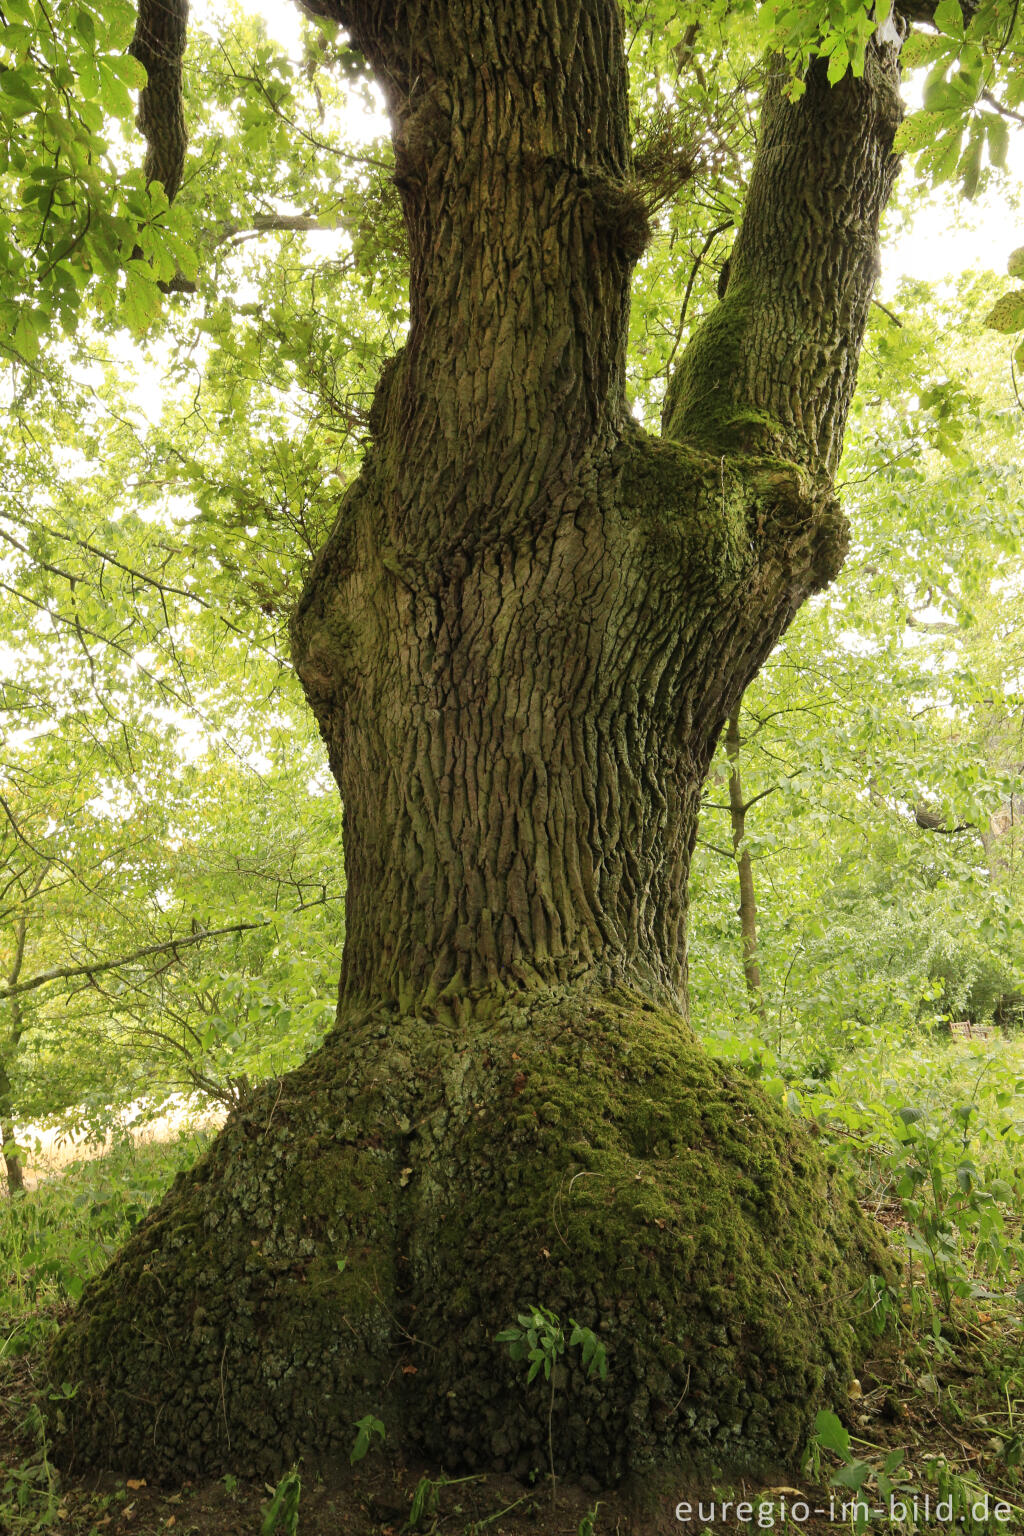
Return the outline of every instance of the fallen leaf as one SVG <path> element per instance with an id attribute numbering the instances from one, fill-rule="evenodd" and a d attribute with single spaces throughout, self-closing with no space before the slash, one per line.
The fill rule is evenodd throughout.
<path id="1" fill-rule="evenodd" d="M 125 1486 L 132 1491 L 136 1491 L 147 1486 L 145 1479 L 128 1479 Z"/>

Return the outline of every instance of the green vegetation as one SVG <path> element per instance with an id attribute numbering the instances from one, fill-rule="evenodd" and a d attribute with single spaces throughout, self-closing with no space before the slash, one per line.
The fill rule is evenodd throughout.
<path id="1" fill-rule="evenodd" d="M 752 1073 L 787 1114 L 799 1114 L 858 1192 L 864 1208 L 882 1215 L 892 1243 L 893 1265 L 886 1281 L 869 1281 L 863 1292 L 864 1319 L 876 1336 L 867 1373 L 852 1385 L 840 1416 L 820 1414 L 806 1454 L 803 1486 L 848 1499 L 860 1488 L 873 1498 L 890 1484 L 896 1500 L 925 1496 L 1006 1501 L 1017 1521 L 1024 1506 L 1024 1440 L 1019 1406 L 1024 1397 L 1024 1363 L 1020 1352 L 1021 1223 L 1024 1193 L 1018 1148 L 1024 1114 L 1024 1044 L 1002 1039 L 965 1043 L 922 1037 L 894 1042 L 881 1029 L 826 1076 L 797 1071 L 793 1058 L 801 1047 L 795 1033 L 787 1042 L 793 1055 L 783 1064 L 753 1035 L 720 1038 L 713 1047 L 742 1074 Z M 7 1435 L 20 1428 L 18 1458 L 7 1470 L 0 1509 L 14 1532 L 40 1531 L 58 1506 L 78 1511 L 70 1530 L 88 1532 L 87 1497 L 57 1471 L 48 1455 L 49 1440 L 31 1405 L 40 1355 L 80 1282 L 96 1271 L 178 1169 L 190 1166 L 201 1143 L 191 1138 L 134 1151 L 127 1143 L 101 1158 L 77 1164 L 0 1209 L 0 1269 L 7 1281 L 0 1324 L 0 1359 L 9 1393 Z M 410 1528 L 460 1536 L 470 1525 L 453 1512 L 466 1490 L 442 1476 L 433 1491 L 408 1485 Z M 263 1484 L 242 1482 L 241 1498 L 252 1492 L 255 1530 Z M 303 1488 L 303 1506 L 329 1497 L 312 1480 Z M 377 1415 L 367 1414 L 366 1444 L 380 1436 Z M 612 1386 L 615 1356 L 609 1355 L 608 1382 L 596 1381 L 597 1395 Z M 1007 1528 L 992 1521 L 965 1529 L 992 1533 Z M 509 1344 L 491 1345 L 496 1372 Z M 908 1523 L 890 1527 L 899 1536 L 914 1528 Z"/>
<path id="2" fill-rule="evenodd" d="M 996 274 L 905 279 L 870 316 L 836 490 L 852 527 L 842 575 L 801 609 L 738 701 L 705 783 L 689 890 L 690 1021 L 631 991 L 535 987 L 520 1007 L 498 986 L 379 1001 L 332 1035 L 344 928 L 343 810 L 289 654 L 288 616 L 326 538 L 356 562 L 363 533 L 345 496 L 401 402 L 375 386 L 409 332 L 407 175 L 382 132 L 371 68 L 333 23 L 307 21 L 289 44 L 226 2 L 193 19 L 183 83 L 190 151 L 172 185 L 153 173 L 133 124 L 146 78 L 128 1 L 0 2 L 0 1091 L 0 1530 L 94 1536 L 107 1529 L 267 1536 L 611 1532 L 672 1507 L 666 1466 L 721 1497 L 740 1463 L 790 1532 L 779 1483 L 854 1500 L 849 1528 L 919 1536 L 915 1499 L 943 1500 L 970 1536 L 1024 1527 L 1024 492 L 1020 483 L 1024 301 L 1020 238 L 992 250 Z M 730 395 L 761 291 L 726 265 L 744 210 L 767 49 L 782 59 L 784 97 L 798 102 L 815 55 L 834 85 L 862 77 L 885 6 L 625 2 L 636 176 L 623 203 L 653 228 L 636 270 L 625 370 L 633 419 L 618 428 L 619 518 L 667 573 L 685 556 L 695 588 L 741 583 L 764 520 L 799 521 L 812 490 L 804 466 L 768 456 L 786 423 Z M 888 215 L 909 225 L 932 185 L 1011 201 L 1010 132 L 1024 108 L 1024 21 L 1013 4 L 940 2 L 903 51 L 922 100 L 897 133 L 915 168 Z M 436 623 L 408 551 L 387 546 L 381 588 L 409 598 L 409 632 Z M 84 1137 L 89 1156 L 46 1171 L 39 1130 Z M 353 649 L 341 605 L 324 616 L 326 677 Z M 164 1109 L 183 1118 L 174 1140 L 144 1145 L 135 1134 Z M 663 415 L 695 432 L 696 445 L 646 439 Z M 859 1495 L 904 1509 L 881 1526 L 858 1511 Z M 223 1137 L 189 1126 L 212 1109 L 229 1116 Z M 632 808 L 594 805 L 618 838 Z M 113 1469 L 86 1482 L 75 1455 Z M 658 856 L 643 844 L 638 889 Z"/>
<path id="3" fill-rule="evenodd" d="M 556 1315 L 546 1307 L 536 1306 L 525 1313 L 517 1313 L 517 1324 L 496 1334 L 496 1342 L 507 1344 L 511 1358 L 527 1364 L 527 1383 L 533 1381 L 542 1370 L 550 1388 L 548 1403 L 548 1447 L 553 1506 L 556 1498 L 556 1475 L 553 1442 L 553 1429 L 555 1394 L 558 1378 L 557 1368 L 560 1357 L 566 1353 L 567 1344 L 564 1329 Z M 607 1357 L 605 1348 L 594 1332 L 570 1319 L 571 1326 L 568 1347 L 580 1346 L 583 1368 L 588 1376 L 607 1377 Z"/>

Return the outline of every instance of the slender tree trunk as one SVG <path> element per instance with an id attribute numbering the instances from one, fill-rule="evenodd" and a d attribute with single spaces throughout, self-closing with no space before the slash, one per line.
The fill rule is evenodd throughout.
<path id="1" fill-rule="evenodd" d="M 607 1383 L 572 1369 L 554 1442 L 559 1466 L 611 1479 L 654 1465 L 756 1468 L 796 1457 L 822 1393 L 841 1400 L 863 1322 L 849 1297 L 886 1259 L 791 1118 L 698 1050 L 686 1021 L 686 886 L 702 785 L 722 724 L 800 603 L 839 569 L 847 533 L 831 489 L 876 267 L 877 222 L 896 171 L 890 148 L 899 113 L 894 50 L 873 47 L 864 77 L 830 88 L 816 65 L 797 104 L 771 79 L 745 218 L 725 298 L 695 336 L 670 387 L 662 440 L 634 426 L 623 389 L 630 271 L 647 238 L 647 211 L 630 162 L 622 20 L 616 0 L 352 0 L 309 0 L 306 8 L 343 22 L 387 94 L 410 251 L 409 343 L 382 375 L 371 415 L 372 445 L 295 612 L 292 650 L 344 801 L 348 901 L 336 1031 L 297 1073 L 260 1091 L 93 1287 L 55 1347 L 53 1371 L 81 1383 L 60 1438 L 64 1455 L 158 1471 L 275 1469 L 303 1453 L 323 1461 L 348 1451 L 354 1418 L 374 1411 L 395 1439 L 450 1464 L 528 1469 L 546 1455 L 548 1423 L 493 1338 L 530 1302 L 597 1329 L 610 1351 Z"/>
<path id="2" fill-rule="evenodd" d="M 762 1018 L 766 1018 L 758 953 L 757 910 L 752 861 L 746 842 L 745 818 L 748 807 L 744 800 L 740 764 L 741 739 L 740 728 L 740 707 L 738 703 L 729 716 L 726 734 L 726 751 L 730 763 L 729 796 L 732 838 L 738 873 L 740 893 L 738 913 L 740 922 L 745 983 L 752 1006 Z"/>
<path id="3" fill-rule="evenodd" d="M 24 1172 L 16 1147 L 7 1139 L 13 1137 L 14 1132 L 13 1125 L 8 1113 L 2 1107 L 10 1102 L 12 1084 L 1 1062 L 0 1065 L 0 1141 L 4 1145 L 3 1156 L 6 1173 L 8 1195 L 24 1192 L 25 1186 Z"/>
<path id="4" fill-rule="evenodd" d="M 11 1026 L 3 1045 L 3 1052 L 0 1056 L 0 1143 L 4 1148 L 3 1154 L 9 1195 L 24 1191 L 25 1185 L 23 1168 L 16 1150 L 8 1140 L 13 1134 L 13 1088 L 7 1061 L 13 1061 L 24 1031 L 21 998 L 11 998 L 9 1004 L 11 1011 Z M 27 920 L 22 916 L 15 922 L 15 950 L 12 964 L 7 977 L 8 985 L 13 986 L 19 981 L 23 966 L 27 933 Z"/>

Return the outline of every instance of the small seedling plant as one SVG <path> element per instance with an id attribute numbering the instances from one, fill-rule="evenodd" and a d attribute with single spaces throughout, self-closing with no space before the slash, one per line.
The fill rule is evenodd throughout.
<path id="1" fill-rule="evenodd" d="M 587 1376 L 605 1379 L 607 1375 L 607 1359 L 606 1348 L 593 1331 L 569 1319 L 570 1334 L 567 1341 L 563 1324 L 556 1314 L 546 1307 L 536 1305 L 517 1315 L 517 1324 L 503 1330 L 496 1335 L 496 1342 L 507 1344 L 512 1361 L 527 1363 L 527 1385 L 532 1382 L 542 1373 L 550 1385 L 547 1420 L 549 1461 L 553 1506 L 555 1501 L 556 1479 L 553 1445 L 553 1413 L 556 1382 L 555 1366 L 567 1348 L 580 1347 L 582 1364 Z"/>
<path id="2" fill-rule="evenodd" d="M 354 1465 L 364 1459 L 375 1440 L 383 1441 L 386 1435 L 385 1424 L 373 1414 L 365 1414 L 355 1425 L 357 1434 L 350 1453 L 350 1463 Z"/>
<path id="3" fill-rule="evenodd" d="M 298 1468 L 293 1468 L 280 1479 L 275 1489 L 267 1488 L 272 1494 L 271 1504 L 266 1509 L 261 1527 L 261 1536 L 297 1536 L 299 1507 L 301 1495 L 301 1479 Z"/>
<path id="4" fill-rule="evenodd" d="M 803 1472 L 820 1485 L 828 1469 L 826 1452 L 841 1464 L 829 1476 L 830 1487 L 853 1492 L 845 1507 L 849 1514 L 851 1536 L 865 1536 L 871 1525 L 872 1509 L 901 1505 L 905 1511 L 917 1511 L 921 1491 L 907 1480 L 903 1449 L 889 1450 L 880 1466 L 875 1458 L 882 1454 L 882 1448 L 855 1441 L 835 1414 L 825 1409 L 816 1415 L 815 1430 L 805 1450 L 802 1465 Z M 941 1457 L 926 1460 L 923 1474 L 934 1502 L 947 1506 L 950 1528 L 969 1536 L 986 1536 L 991 1529 L 1017 1529 L 1000 1516 L 989 1519 L 990 1503 L 1007 1512 L 1007 1517 L 1019 1522 L 1023 1510 L 1003 1500 L 992 1500 L 983 1485 L 972 1477 L 956 1471 Z M 853 1444 L 865 1445 L 871 1459 L 857 1457 Z M 912 1529 L 919 1529 L 916 1512 L 911 1519 Z M 982 1519 L 976 1513 L 982 1506 L 986 1512 Z M 905 1527 L 902 1516 L 898 1523 L 901 1530 Z"/>

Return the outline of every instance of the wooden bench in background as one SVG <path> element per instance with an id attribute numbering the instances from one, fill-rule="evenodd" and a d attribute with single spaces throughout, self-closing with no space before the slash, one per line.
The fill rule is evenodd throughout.
<path id="1" fill-rule="evenodd" d="M 993 1037 L 995 1031 L 992 1026 L 974 1023 L 968 1019 L 961 1021 L 950 1021 L 949 1027 L 951 1034 L 955 1037 L 965 1039 L 988 1039 Z"/>

